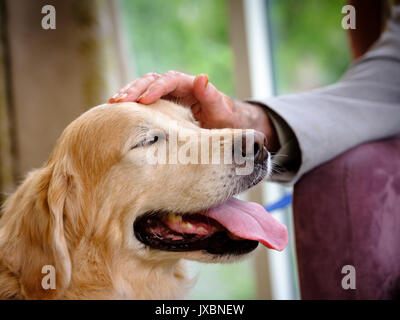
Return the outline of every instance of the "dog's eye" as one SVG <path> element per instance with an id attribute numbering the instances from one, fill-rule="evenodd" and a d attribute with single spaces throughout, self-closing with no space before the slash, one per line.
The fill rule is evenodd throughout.
<path id="1" fill-rule="evenodd" d="M 159 139 L 159 137 L 157 136 L 155 136 L 149 140 L 145 141 L 145 145 L 150 145 L 156 143 Z"/>
<path id="2" fill-rule="evenodd" d="M 153 144 L 159 141 L 162 137 L 162 135 L 155 135 L 153 136 L 148 138 L 144 140 L 139 143 L 136 144 L 131 147 L 131 150 L 136 148 L 139 147 L 148 146 Z"/>

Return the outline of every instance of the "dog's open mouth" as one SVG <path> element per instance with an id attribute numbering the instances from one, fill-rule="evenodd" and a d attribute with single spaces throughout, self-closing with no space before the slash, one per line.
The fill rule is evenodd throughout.
<path id="1" fill-rule="evenodd" d="M 255 249 L 260 242 L 269 248 L 281 251 L 287 246 L 288 236 L 286 227 L 273 218 L 261 205 L 232 198 L 217 206 L 199 213 L 179 214 L 160 212 L 147 213 L 137 218 L 134 224 L 134 233 L 139 240 L 150 247 L 155 249 L 180 252 L 202 250 L 212 254 L 245 254 Z"/>

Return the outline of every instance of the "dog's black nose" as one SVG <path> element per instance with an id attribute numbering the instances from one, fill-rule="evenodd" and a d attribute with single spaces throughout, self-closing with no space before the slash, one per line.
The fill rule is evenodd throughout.
<path id="1" fill-rule="evenodd" d="M 247 135 L 252 134 L 248 132 L 242 134 L 242 157 L 254 157 L 254 162 L 257 163 L 262 163 L 266 160 L 267 160 L 269 156 L 269 152 L 267 151 L 266 144 L 266 136 L 262 133 L 258 131 L 254 131 L 253 137 L 254 135 L 253 145 L 248 145 L 247 142 Z"/>

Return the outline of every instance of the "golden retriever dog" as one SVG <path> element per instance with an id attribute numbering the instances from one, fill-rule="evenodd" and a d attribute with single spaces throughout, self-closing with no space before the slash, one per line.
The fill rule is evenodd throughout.
<path id="1" fill-rule="evenodd" d="M 209 130 L 200 128 L 188 109 L 163 100 L 145 107 L 135 103 L 107 104 L 95 107 L 80 116 L 65 129 L 46 164 L 41 168 L 30 172 L 18 189 L 5 201 L 0 222 L 0 299 L 181 299 L 193 282 L 187 275 L 185 263 L 187 259 L 205 262 L 229 262 L 242 258 L 256 248 L 259 242 L 272 249 L 281 250 L 287 245 L 287 230 L 259 205 L 238 200 L 233 196 L 255 185 L 268 175 L 270 168 L 270 156 L 264 145 L 264 135 L 255 131 L 233 129 Z M 201 163 L 169 160 L 180 154 L 186 156 L 188 150 L 197 150 L 208 141 L 207 147 L 194 156 L 195 160 L 204 152 L 206 161 L 215 153 L 233 154 L 239 144 L 242 158 L 252 158 L 254 165 L 253 171 L 239 175 L 236 169 L 244 169 L 244 164 L 238 161 Z M 197 139 L 189 139 L 191 149 L 184 149 L 184 139 L 174 139 L 174 134 Z M 169 162 L 154 161 L 165 152 Z M 248 135 L 253 137 L 251 148 L 246 143 Z M 54 274 L 53 285 L 47 277 L 53 270 Z M 234 141 L 229 147 L 220 138 Z"/>

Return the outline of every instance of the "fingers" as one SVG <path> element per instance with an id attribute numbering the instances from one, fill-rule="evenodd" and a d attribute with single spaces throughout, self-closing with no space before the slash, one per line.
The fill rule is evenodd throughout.
<path id="1" fill-rule="evenodd" d="M 186 74 L 174 71 L 169 71 L 153 82 L 142 95 L 138 98 L 138 102 L 145 104 L 149 104 L 153 103 L 162 97 L 167 95 L 179 98 L 187 96 L 192 94 L 193 90 L 193 83 L 194 77 Z"/>
<path id="2" fill-rule="evenodd" d="M 161 77 L 158 73 L 147 73 L 141 77 L 129 83 L 116 93 L 113 97 L 108 100 L 109 103 L 126 102 L 130 101 L 131 102 L 136 102 L 137 100 L 147 89 L 154 81 Z"/>
<path id="3" fill-rule="evenodd" d="M 127 101 L 138 102 L 142 104 L 150 104 L 155 102 L 159 99 L 163 97 L 173 101 L 180 102 L 187 106 L 199 105 L 194 109 L 198 109 L 200 105 L 207 110 L 219 110 L 225 106 L 224 95 L 220 92 L 210 83 L 206 74 L 201 74 L 196 77 L 175 71 L 170 71 L 161 75 L 154 73 L 149 73 L 129 83 L 108 101 L 111 103 L 116 102 L 125 102 Z M 194 110 L 198 112 L 201 110 Z"/>
<path id="4" fill-rule="evenodd" d="M 203 107 L 207 108 L 222 107 L 221 103 L 224 95 L 219 91 L 215 87 L 215 86 L 208 82 L 208 76 L 204 74 L 200 74 L 194 79 L 193 90 L 194 95 Z"/>

